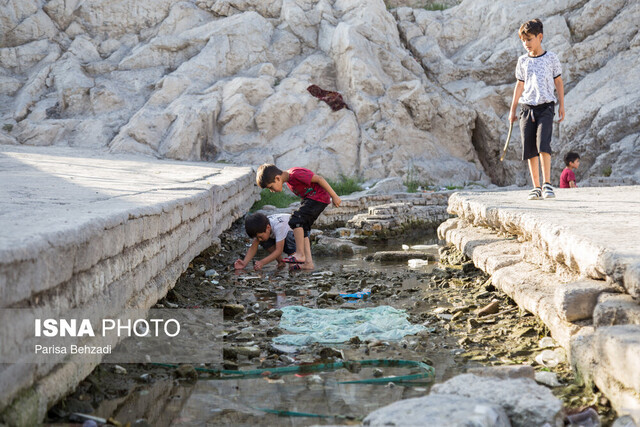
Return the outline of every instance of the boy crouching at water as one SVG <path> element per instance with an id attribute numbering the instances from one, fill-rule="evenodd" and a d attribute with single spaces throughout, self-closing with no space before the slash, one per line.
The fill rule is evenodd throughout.
<path id="1" fill-rule="evenodd" d="M 295 253 L 295 241 L 293 233 L 288 223 L 290 218 L 290 214 L 277 214 L 266 216 L 260 213 L 255 213 L 247 217 L 245 221 L 245 229 L 250 238 L 254 239 L 244 258 L 236 260 L 234 264 L 235 269 L 244 269 L 255 256 L 259 245 L 271 253 L 268 256 L 254 263 L 254 269 L 259 270 L 267 264 L 277 259 L 279 266 L 284 264 L 282 260 L 282 253 L 289 255 Z"/>
<path id="2" fill-rule="evenodd" d="M 267 188 L 273 192 L 281 192 L 285 182 L 293 193 L 302 198 L 301 205 L 291 216 L 289 224 L 295 236 L 296 251 L 290 256 L 283 259 L 284 262 L 294 264 L 294 268 L 313 269 L 314 267 L 311 257 L 309 235 L 312 225 L 328 204 L 332 201 L 336 207 L 340 205 L 341 200 L 324 178 L 305 168 L 295 167 L 283 171 L 272 164 L 263 164 L 258 168 L 256 182 L 260 188 Z"/>
<path id="3" fill-rule="evenodd" d="M 555 102 L 558 101 L 558 109 L 559 123 L 563 120 L 565 115 L 563 82 L 561 75 L 561 65 L 557 56 L 552 52 L 546 51 L 542 48 L 543 30 L 542 22 L 537 18 L 524 23 L 519 30 L 519 36 L 527 53 L 519 57 L 516 68 L 517 83 L 515 88 L 508 121 L 512 123 L 517 120 L 516 111 L 519 100 L 521 104 L 520 123 L 521 134 L 523 145 L 523 160 L 527 160 L 534 187 L 528 195 L 528 200 L 547 199 L 555 197 L 554 190 L 550 182 L 551 154 L 551 141 Z M 542 170 L 543 186 L 540 185 L 539 162 Z M 554 86 L 557 93 L 557 99 L 554 93 Z"/>

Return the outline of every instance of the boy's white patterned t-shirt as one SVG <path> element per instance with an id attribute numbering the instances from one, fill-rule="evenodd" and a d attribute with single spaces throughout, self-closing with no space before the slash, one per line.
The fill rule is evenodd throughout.
<path id="1" fill-rule="evenodd" d="M 554 83 L 554 79 L 561 75 L 561 64 L 556 54 L 548 51 L 537 57 L 531 57 L 526 54 L 519 57 L 516 69 L 516 78 L 520 81 L 524 81 L 524 90 L 519 103 L 530 105 L 538 105 L 557 101 L 554 91 L 555 87 Z"/>
<path id="2" fill-rule="evenodd" d="M 284 240 L 291 229 L 288 223 L 290 219 L 290 214 L 274 214 L 268 216 L 269 221 L 271 226 L 271 233 L 270 238 L 274 238 L 276 242 Z"/>

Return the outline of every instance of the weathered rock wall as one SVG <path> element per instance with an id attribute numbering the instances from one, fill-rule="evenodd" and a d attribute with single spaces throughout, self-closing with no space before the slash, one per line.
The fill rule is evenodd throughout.
<path id="1" fill-rule="evenodd" d="M 583 161 L 577 178 L 600 186 L 602 175 L 610 175 L 603 184 L 638 182 L 638 89 L 637 85 L 640 7 L 636 1 L 570 0 L 543 4 L 530 0 L 506 7 L 503 2 L 470 0 L 441 12 L 402 7 L 389 12 L 382 1 L 279 0 L 271 2 L 224 0 L 101 1 L 10 0 L 0 13 L 0 144 L 107 146 L 114 152 L 140 152 L 173 159 L 215 159 L 247 164 L 274 162 L 280 166 L 303 165 L 333 178 L 341 174 L 376 178 L 408 174 L 431 183 L 454 184 L 491 179 L 498 184 L 526 184 L 526 171 L 519 160 L 519 144 L 515 142 L 505 164 L 497 161 L 506 132 L 506 116 L 513 87 L 515 61 L 523 52 L 516 34 L 519 23 L 538 15 L 545 23 L 545 46 L 560 55 L 567 92 L 567 119 L 555 129 L 553 175 L 560 175 L 562 155 L 571 149 L 581 153 Z M 335 112 L 305 91 L 309 83 L 341 92 L 351 109 Z"/>
<path id="2" fill-rule="evenodd" d="M 139 156 L 101 156 L 92 152 L 67 148 L 2 147 L 0 155 L 0 178 L 4 184 L 0 192 L 4 203 L 0 218 L 0 309 L 13 308 L 44 307 L 50 309 L 56 319 L 71 309 L 83 311 L 93 323 L 105 318 L 117 318 L 127 309 L 148 310 L 171 289 L 193 258 L 216 242 L 219 234 L 246 212 L 258 197 L 253 170 L 247 167 L 158 161 Z M 10 425 L 33 425 L 41 421 L 49 406 L 67 393 L 92 371 L 97 363 L 60 363 L 54 355 L 47 364 L 3 364 L 0 368 L 0 420 Z M 3 324 L 12 326 L 0 332 L 0 358 L 26 338 L 33 337 L 33 324 L 26 325 L 18 315 L 7 320 L 7 311 L 0 313 Z"/>
<path id="3" fill-rule="evenodd" d="M 640 160 L 637 153 L 640 142 L 640 124 L 639 118 L 640 83 L 636 77 L 640 71 L 640 35 L 636 24 L 640 16 L 640 2 L 625 0 L 568 0 L 549 2 L 529 0 L 515 3 L 467 0 L 459 6 L 440 12 L 401 8 L 395 11 L 401 36 L 425 70 L 428 77 L 477 112 L 472 140 L 483 166 L 494 182 L 501 184 L 526 184 L 526 171 L 520 162 L 521 150 L 517 135 L 503 166 L 498 160 L 507 131 L 507 116 L 514 88 L 516 59 L 525 52 L 517 36 L 519 25 L 538 16 L 544 23 L 543 47 L 558 54 L 562 64 L 565 87 L 566 120 L 554 126 L 552 174 L 558 178 L 563 166 L 562 158 L 567 151 L 577 151 L 581 156 L 581 165 L 577 172 L 578 180 L 611 176 L 602 183 L 597 179 L 587 180 L 594 184 L 635 182 L 640 180 Z"/>
<path id="4" fill-rule="evenodd" d="M 39 145 L 66 144 L 109 148 L 114 152 L 138 152 L 175 159 L 214 159 L 246 164 L 273 162 L 283 167 L 302 165 L 333 178 L 341 174 L 378 178 L 410 172 L 421 179 L 439 183 L 488 182 L 470 141 L 476 113 L 425 77 L 422 69 L 401 43 L 395 21 L 382 1 L 279 0 L 274 2 L 213 0 L 142 2 L 135 0 L 72 2 L 11 1 L 1 17 L 5 31 L 0 37 L 1 92 L 5 107 L 0 116 L 13 129 L 4 128 L 0 142 Z M 305 91 L 310 83 L 342 92 L 350 108 L 335 112 Z"/>

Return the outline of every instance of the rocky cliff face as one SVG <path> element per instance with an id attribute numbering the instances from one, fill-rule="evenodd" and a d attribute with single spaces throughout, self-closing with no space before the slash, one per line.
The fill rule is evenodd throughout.
<path id="1" fill-rule="evenodd" d="M 577 177 L 599 176 L 609 167 L 612 176 L 640 180 L 639 57 L 640 37 L 637 32 L 640 6 L 635 0 L 568 0 L 557 2 L 518 2 L 468 1 L 442 12 L 405 8 L 388 11 L 382 0 L 152 0 L 8 0 L 0 13 L 0 144 L 63 145 L 104 148 L 114 152 L 139 152 L 172 159 L 223 160 L 247 164 L 273 162 L 283 167 L 302 165 L 328 176 L 355 175 L 371 178 L 410 174 L 415 179 L 443 184 L 459 184 L 470 181 L 525 184 L 525 169 L 519 160 L 517 137 L 505 164 L 497 161 L 506 132 L 506 116 L 514 81 L 515 61 L 523 51 L 516 33 L 521 22 L 537 15 L 544 21 L 546 47 L 558 53 L 565 67 L 567 120 L 556 129 L 554 167 L 559 175 L 562 155 L 570 149 L 580 151 L 583 161 Z M 349 108 L 335 112 L 306 92 L 310 84 L 341 92 Z"/>

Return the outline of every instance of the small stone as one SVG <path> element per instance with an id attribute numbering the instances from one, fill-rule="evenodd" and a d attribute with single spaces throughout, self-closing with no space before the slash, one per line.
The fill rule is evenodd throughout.
<path id="1" fill-rule="evenodd" d="M 338 350 L 333 348 L 326 347 L 321 349 L 319 353 L 320 357 L 324 359 L 335 358 L 343 359 L 344 357 L 341 351 Z"/>
<path id="2" fill-rule="evenodd" d="M 376 368 L 373 372 L 373 376 L 377 378 L 382 377 L 384 373 L 382 369 Z"/>
<path id="3" fill-rule="evenodd" d="M 242 347 L 238 347 L 234 350 L 236 350 L 236 354 L 245 356 L 250 359 L 255 357 L 259 357 L 260 355 L 260 348 L 257 346 L 246 346 Z"/>
<path id="4" fill-rule="evenodd" d="M 349 344 L 354 345 L 360 345 L 362 342 L 358 336 L 354 336 L 349 340 Z"/>
<path id="5" fill-rule="evenodd" d="M 477 311 L 477 315 L 480 317 L 498 313 L 499 309 L 499 301 L 494 301 Z"/>
<path id="6" fill-rule="evenodd" d="M 214 277 L 219 275 L 215 269 L 212 269 L 205 271 L 205 277 Z"/>
<path id="7" fill-rule="evenodd" d="M 556 387 L 561 386 L 561 383 L 558 381 L 557 376 L 554 372 L 543 371 L 535 372 L 535 381 L 541 384 L 546 385 L 550 387 Z"/>
<path id="8" fill-rule="evenodd" d="M 114 371 L 116 374 L 125 375 L 127 374 L 127 370 L 121 366 L 119 365 L 115 365 L 114 367 Z"/>
<path id="9" fill-rule="evenodd" d="M 239 304 L 227 304 L 223 306 L 223 311 L 224 317 L 233 317 L 238 314 L 242 313 L 245 311 L 245 307 L 243 305 Z"/>
<path id="10" fill-rule="evenodd" d="M 295 362 L 295 360 L 293 357 L 286 355 L 280 355 L 278 359 L 288 365 L 296 363 Z"/>
<path id="11" fill-rule="evenodd" d="M 176 370 L 176 375 L 180 378 L 184 378 L 190 380 L 197 380 L 198 378 L 198 374 L 194 367 L 192 365 L 188 364 L 184 364 L 179 366 Z"/>

